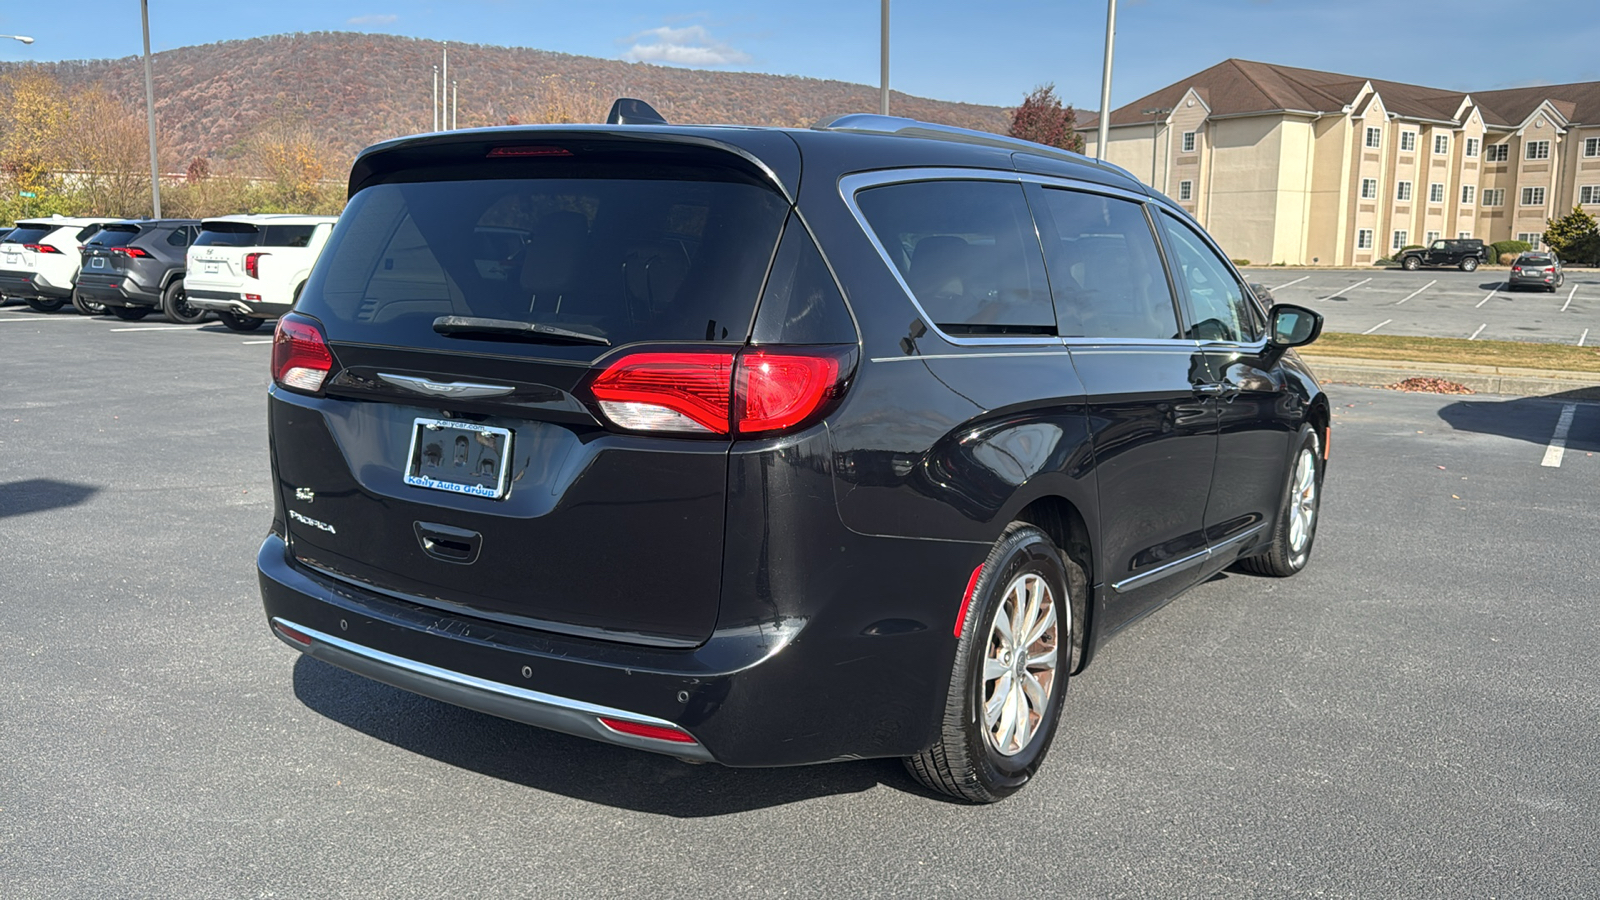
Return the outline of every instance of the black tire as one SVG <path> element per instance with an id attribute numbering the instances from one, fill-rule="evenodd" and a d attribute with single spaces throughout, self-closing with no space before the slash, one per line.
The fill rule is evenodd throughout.
<path id="1" fill-rule="evenodd" d="M 1420 268 L 1420 261 L 1414 256 L 1408 256 L 1401 261 L 1401 267 L 1406 270 L 1410 271 L 1414 271 Z"/>
<path id="2" fill-rule="evenodd" d="M 107 304 L 104 308 L 112 315 L 121 320 L 128 321 L 135 321 L 142 320 L 153 311 L 151 307 L 141 306 L 117 306 Z"/>
<path id="3" fill-rule="evenodd" d="M 906 767 L 918 781 L 935 791 L 968 803 L 993 803 L 1015 792 L 1031 781 L 1045 759 L 1061 716 L 1079 620 L 1072 613 L 1077 597 L 1086 596 L 1086 579 L 1080 566 L 1067 558 L 1041 529 L 1019 522 L 1008 527 L 983 564 L 961 632 L 938 740 L 931 748 L 905 760 Z M 1014 667 L 995 678 L 995 692 L 1021 672 L 1040 682 L 1047 650 L 1056 659 L 1042 705 L 1034 703 L 1026 690 L 1017 695 L 1033 732 L 1008 755 L 997 749 L 999 743 L 983 718 L 989 693 L 984 664 L 993 654 L 997 663 Z M 1034 656 L 1011 657 L 997 637 L 997 618 L 1018 585 L 1025 591 L 1048 587 L 1054 627 L 1040 614 L 1037 640 L 1027 646 Z M 1004 732 L 1005 702 L 997 704 L 1000 731 Z"/>
<path id="4" fill-rule="evenodd" d="M 236 332 L 246 333 L 255 331 L 260 328 L 265 321 L 264 319 L 245 316 L 236 313 L 225 311 L 218 311 L 217 314 L 220 321 L 229 329 Z"/>
<path id="5" fill-rule="evenodd" d="M 1479 264 L 1479 260 L 1475 257 L 1469 257 L 1462 260 L 1459 266 L 1461 271 L 1468 272 L 1475 271 Z"/>
<path id="6" fill-rule="evenodd" d="M 106 304 L 86 299 L 76 287 L 72 294 L 71 302 L 80 315 L 104 315 L 107 311 Z"/>
<path id="7" fill-rule="evenodd" d="M 162 303 L 162 311 L 170 321 L 180 324 L 196 324 L 204 320 L 208 314 L 207 310 L 196 308 L 188 304 L 183 279 L 174 279 L 163 292 Z"/>
<path id="8" fill-rule="evenodd" d="M 1272 577 L 1289 577 L 1303 570 L 1309 561 L 1320 516 L 1320 505 L 1324 470 L 1318 433 L 1309 425 L 1302 425 L 1285 486 L 1284 499 L 1268 550 L 1240 561 L 1238 567 L 1250 573 Z M 1311 494 L 1308 501 L 1304 494 L 1300 464 L 1309 457 Z M 1303 531 L 1303 540 L 1296 528 L 1298 523 Z M 1297 521 L 1296 505 L 1303 517 Z"/>
<path id="9" fill-rule="evenodd" d="M 30 298 L 25 301 L 29 307 L 38 312 L 53 312 L 60 309 L 64 305 L 66 301 L 59 298 Z"/>

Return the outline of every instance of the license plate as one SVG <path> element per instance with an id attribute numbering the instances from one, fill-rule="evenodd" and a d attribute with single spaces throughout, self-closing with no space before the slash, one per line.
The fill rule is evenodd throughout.
<path id="1" fill-rule="evenodd" d="M 221 268 L 221 264 L 217 262 L 203 262 L 202 267 L 203 273 L 211 275 L 220 274 Z"/>
<path id="2" fill-rule="evenodd" d="M 106 260 L 101 257 L 93 257 L 91 263 L 91 267 L 99 269 L 105 267 Z"/>
<path id="3" fill-rule="evenodd" d="M 506 495 L 509 468 L 507 461 L 511 451 L 511 433 L 508 429 L 457 421 L 417 418 L 414 422 L 404 482 L 409 485 L 499 500 Z"/>
<path id="4" fill-rule="evenodd" d="M 5 253 L 5 260 L 8 265 L 16 265 L 20 264 L 20 255 L 16 253 Z"/>

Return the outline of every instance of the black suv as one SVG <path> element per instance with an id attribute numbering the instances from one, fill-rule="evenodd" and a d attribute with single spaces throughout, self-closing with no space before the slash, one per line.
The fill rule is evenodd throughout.
<path id="1" fill-rule="evenodd" d="M 1423 266 L 1457 266 L 1463 271 L 1473 271 L 1481 264 L 1488 260 L 1488 252 L 1481 239 L 1462 239 L 1448 240 L 1434 240 L 1428 247 L 1405 250 L 1396 256 L 1395 261 L 1405 270 L 1416 270 Z"/>
<path id="2" fill-rule="evenodd" d="M 899 755 L 927 786 L 971 802 L 995 801 L 1023 786 L 1041 765 L 1060 717 L 1067 682 L 1116 631 L 1231 564 L 1282 577 L 1306 566 L 1316 529 L 1330 405 L 1292 348 L 1316 339 L 1321 317 L 1298 306 L 1263 307 L 1195 220 L 1118 168 L 1022 141 L 886 117 L 847 116 L 810 130 L 622 125 L 497 128 L 394 140 L 365 150 L 351 172 L 350 200 L 294 311 L 276 328 L 269 407 L 276 515 L 257 562 L 270 629 L 300 652 L 403 689 L 525 723 L 690 760 L 760 767 Z"/>
<path id="3" fill-rule="evenodd" d="M 183 323 L 199 322 L 205 311 L 187 309 L 183 291 L 187 249 L 198 234 L 200 221 L 191 219 L 166 219 L 158 220 L 135 220 L 107 225 L 85 243 L 74 302 L 82 312 L 98 312 L 97 305 L 121 319 L 138 321 L 157 309 L 166 311 L 171 320 Z"/>

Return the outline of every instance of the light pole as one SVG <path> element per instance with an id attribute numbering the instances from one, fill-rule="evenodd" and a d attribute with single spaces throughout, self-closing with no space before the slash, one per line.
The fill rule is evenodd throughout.
<path id="1" fill-rule="evenodd" d="M 141 0 L 141 12 L 143 31 L 144 69 L 145 88 L 147 104 L 147 120 L 151 175 L 153 217 L 157 219 L 161 218 L 161 203 L 159 189 L 159 172 L 155 118 L 148 15 L 148 0 Z"/>
<path id="2" fill-rule="evenodd" d="M 0 39 L 8 38 L 16 40 L 24 44 L 30 44 L 34 43 L 34 38 L 30 36 L 14 35 L 0 35 Z"/>
<path id="3" fill-rule="evenodd" d="M 889 39 L 890 17 L 890 0 L 881 0 L 881 35 L 880 58 L 880 115 L 889 116 Z"/>
<path id="4" fill-rule="evenodd" d="M 440 113 L 439 90 L 439 69 L 436 64 L 433 68 L 433 84 L 432 91 L 433 113 L 433 124 L 432 131 L 437 132 L 440 130 L 439 113 Z"/>
<path id="5" fill-rule="evenodd" d="M 1164 118 L 1153 121 L 1152 138 L 1152 155 L 1150 187 L 1155 189 L 1157 148 L 1160 126 L 1165 123 Z M 1164 116 L 1172 112 L 1172 108 L 1150 108 L 1141 110 L 1141 115 Z"/>
<path id="6" fill-rule="evenodd" d="M 1109 136 L 1109 122 L 1112 67 L 1115 29 L 1116 0 L 1108 0 L 1108 12 L 1105 36 L 1104 62 L 1096 154 L 1096 160 L 1104 160 L 1106 155 L 1106 146 Z"/>

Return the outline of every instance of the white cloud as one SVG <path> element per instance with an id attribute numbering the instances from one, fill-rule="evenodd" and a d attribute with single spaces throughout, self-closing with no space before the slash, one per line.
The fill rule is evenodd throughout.
<path id="1" fill-rule="evenodd" d="M 696 24 L 678 28 L 664 26 L 635 34 L 624 40 L 635 42 L 621 57 L 627 61 L 701 67 L 710 67 L 749 63 L 753 60 L 750 55 L 713 37 L 704 26 Z"/>
<path id="2" fill-rule="evenodd" d="M 399 17 L 394 14 L 370 14 L 352 17 L 347 20 L 347 24 L 360 26 L 365 25 L 385 25 L 394 23 Z"/>

